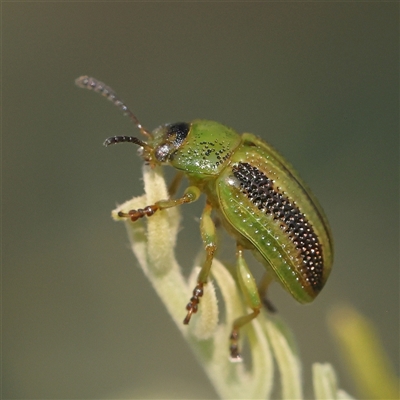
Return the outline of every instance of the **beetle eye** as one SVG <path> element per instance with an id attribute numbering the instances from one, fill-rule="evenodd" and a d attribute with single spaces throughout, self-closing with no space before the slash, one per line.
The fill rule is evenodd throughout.
<path id="1" fill-rule="evenodd" d="M 164 126 L 160 132 L 162 136 L 161 137 L 161 144 L 155 148 L 154 154 L 156 159 L 160 162 L 166 162 L 170 161 L 173 154 L 182 144 L 185 140 L 189 132 L 190 128 L 190 124 L 186 123 L 176 123 L 170 124 Z"/>
<path id="2" fill-rule="evenodd" d="M 189 132 L 190 128 L 190 124 L 186 123 L 176 123 L 168 125 L 166 134 L 167 138 L 173 142 L 175 148 L 179 147 L 186 138 Z"/>

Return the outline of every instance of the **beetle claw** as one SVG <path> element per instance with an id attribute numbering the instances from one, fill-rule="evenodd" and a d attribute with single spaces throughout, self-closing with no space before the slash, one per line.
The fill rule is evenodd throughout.
<path id="1" fill-rule="evenodd" d="M 193 313 L 193 308 L 190 308 L 188 311 L 188 312 L 183 322 L 186 325 L 188 325 L 190 321 L 191 317 Z M 188 306 L 192 305 L 189 302 Z"/>

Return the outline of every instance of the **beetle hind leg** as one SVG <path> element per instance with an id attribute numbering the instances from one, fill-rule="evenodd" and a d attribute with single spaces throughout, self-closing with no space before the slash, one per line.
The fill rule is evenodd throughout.
<path id="1" fill-rule="evenodd" d="M 259 295 L 265 308 L 271 313 L 275 313 L 277 312 L 277 308 L 275 306 L 270 300 L 268 296 L 268 289 L 273 280 L 273 279 L 269 273 L 265 273 L 262 279 L 259 283 L 258 285 L 258 289 Z"/>
<path id="2" fill-rule="evenodd" d="M 230 357 L 233 362 L 241 361 L 241 357 L 239 349 L 239 329 L 257 317 L 260 312 L 262 305 L 257 285 L 254 278 L 251 273 L 245 260 L 243 254 L 243 250 L 241 246 L 237 244 L 237 275 L 240 287 L 245 299 L 246 305 L 253 310 L 251 313 L 237 318 L 233 323 L 232 331 L 230 337 Z"/>

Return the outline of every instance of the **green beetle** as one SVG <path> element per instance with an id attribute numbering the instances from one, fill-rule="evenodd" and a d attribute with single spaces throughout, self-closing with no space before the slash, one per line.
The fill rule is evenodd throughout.
<path id="1" fill-rule="evenodd" d="M 243 250 L 251 250 L 257 259 L 265 266 L 269 277 L 267 283 L 273 277 L 300 303 L 310 303 L 322 289 L 330 273 L 333 260 L 332 238 L 327 220 L 318 202 L 290 164 L 272 147 L 252 134 L 246 133 L 240 135 L 232 129 L 214 121 L 196 120 L 190 123 L 178 123 L 162 125 L 151 133 L 142 126 L 134 115 L 109 87 L 91 77 L 84 76 L 75 80 L 78 86 L 96 91 L 110 100 L 132 119 L 147 141 L 130 136 L 117 136 L 108 138 L 104 145 L 127 142 L 140 146 L 143 159 L 151 166 L 160 165 L 170 165 L 187 177 L 189 184 L 181 198 L 161 200 L 144 208 L 118 214 L 134 221 L 145 216 L 152 216 L 156 211 L 196 201 L 203 192 L 206 196 L 206 205 L 201 218 L 200 229 L 206 253 L 206 257 L 191 298 L 187 306 L 187 314 L 184 323 L 188 324 L 192 315 L 197 312 L 204 286 L 207 282 L 216 247 L 216 231 L 212 216 L 214 210 L 225 228 L 237 242 L 237 278 L 247 304 L 253 312 L 234 320 L 230 341 L 231 360 L 241 360 L 238 347 L 239 329 L 258 315 L 262 306 L 259 290 L 243 256 Z"/>

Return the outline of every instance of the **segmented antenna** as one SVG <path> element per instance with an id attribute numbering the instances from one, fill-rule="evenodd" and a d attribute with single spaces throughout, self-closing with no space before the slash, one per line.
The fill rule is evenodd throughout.
<path id="1" fill-rule="evenodd" d="M 110 145 L 115 144 L 127 142 L 135 144 L 145 148 L 147 147 L 151 148 L 148 144 L 135 137 L 129 136 L 114 136 L 106 139 L 103 144 L 106 147 Z"/>
<path id="2" fill-rule="evenodd" d="M 103 83 L 92 77 L 86 76 L 81 76 L 74 81 L 78 87 L 84 88 L 95 91 L 105 97 L 109 100 L 115 105 L 122 110 L 122 112 L 130 118 L 138 128 L 142 134 L 152 140 L 152 134 L 143 127 L 140 123 L 136 116 L 134 115 L 123 101 L 117 97 L 116 93 L 111 88 L 107 86 Z"/>

